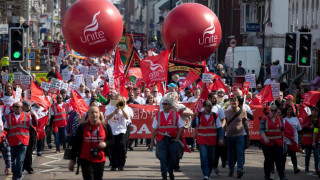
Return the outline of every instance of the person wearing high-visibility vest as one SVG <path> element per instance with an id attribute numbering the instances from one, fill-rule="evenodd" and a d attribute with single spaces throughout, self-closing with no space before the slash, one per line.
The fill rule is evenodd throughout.
<path id="1" fill-rule="evenodd" d="M 3 70 L 4 71 L 9 69 L 9 59 L 8 54 L 9 53 L 5 52 L 3 57 L 1 58 L 0 63 Z"/>
<path id="2" fill-rule="evenodd" d="M 270 108 L 270 115 L 268 115 L 261 120 L 260 125 L 260 131 L 262 146 L 263 153 L 265 158 L 264 165 L 265 179 L 271 179 L 270 176 L 272 167 L 274 162 L 275 162 L 278 173 L 281 180 L 285 179 L 284 171 L 283 148 L 283 138 L 284 126 L 282 117 L 277 116 L 278 107 L 276 105 L 272 105 Z"/>
<path id="3" fill-rule="evenodd" d="M 159 155 L 162 177 L 163 180 L 167 180 L 167 172 L 169 172 L 169 176 L 170 180 L 173 180 L 174 178 L 173 170 L 177 160 L 178 146 L 178 142 L 180 138 L 184 124 L 184 123 L 178 112 L 172 110 L 172 106 L 173 100 L 165 97 L 162 102 L 163 110 L 158 113 L 157 117 L 154 118 L 152 126 L 153 130 L 152 132 L 152 136 L 150 148 L 152 149 L 155 143 L 154 140 L 156 138 L 158 143 L 157 146 L 157 150 Z"/>
<path id="4" fill-rule="evenodd" d="M 6 131 L 9 144 L 11 147 L 12 170 L 13 174 L 13 179 L 21 179 L 22 176 L 23 166 L 24 161 L 28 145 L 29 145 L 29 136 L 30 126 L 32 125 L 37 128 L 37 122 L 36 118 L 31 118 L 31 117 L 30 113 L 23 112 L 22 110 L 22 106 L 23 106 L 22 102 L 17 102 L 13 104 L 12 110 L 13 112 L 6 115 L 5 117 L 6 121 L 4 127 L 5 131 Z"/>
<path id="5" fill-rule="evenodd" d="M 217 140 L 219 140 L 219 145 L 223 145 L 223 133 L 222 129 L 221 122 L 217 114 L 213 112 L 211 112 L 213 106 L 211 101 L 209 100 L 208 100 L 203 102 L 204 111 L 203 112 L 199 112 L 198 116 L 196 119 L 196 139 L 199 146 L 200 157 L 201 167 L 203 175 L 203 180 L 207 180 L 210 179 L 211 172 L 212 172 L 215 160 L 215 148 L 217 144 Z"/>

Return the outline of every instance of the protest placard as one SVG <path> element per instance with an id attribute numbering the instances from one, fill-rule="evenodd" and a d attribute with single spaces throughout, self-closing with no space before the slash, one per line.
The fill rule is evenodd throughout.
<path id="1" fill-rule="evenodd" d="M 247 95 L 249 91 L 250 86 L 250 82 L 244 82 L 243 84 L 243 88 L 242 92 L 243 90 L 243 95 Z"/>
<path id="2" fill-rule="evenodd" d="M 22 72 L 14 72 L 14 82 L 16 85 L 20 85 L 21 83 L 21 78 Z"/>
<path id="3" fill-rule="evenodd" d="M 86 66 L 82 66 L 80 69 L 80 73 L 85 75 L 88 74 L 88 67 Z"/>
<path id="4" fill-rule="evenodd" d="M 205 83 L 210 83 L 212 78 L 212 74 L 208 73 L 202 73 L 202 81 Z"/>
<path id="5" fill-rule="evenodd" d="M 270 65 L 271 77 L 272 78 L 277 78 L 279 75 L 279 66 L 273 65 L 271 67 Z"/>
<path id="6" fill-rule="evenodd" d="M 69 74 L 69 69 L 66 68 L 62 70 L 62 77 L 64 81 L 69 81 L 71 76 L 70 72 Z"/>
<path id="7" fill-rule="evenodd" d="M 31 84 L 30 77 L 29 75 L 21 75 L 21 85 L 22 89 L 27 90 L 25 89 L 30 89 Z"/>
<path id="8" fill-rule="evenodd" d="M 250 82 L 250 88 L 256 88 L 256 81 L 255 74 L 248 74 L 250 75 L 245 75 L 245 82 Z"/>
<path id="9" fill-rule="evenodd" d="M 41 88 L 47 92 L 49 91 L 50 85 L 48 82 L 42 82 L 41 84 Z"/>
<path id="10" fill-rule="evenodd" d="M 92 79 L 92 75 L 86 74 L 85 78 L 86 84 L 88 88 L 91 88 L 92 83 L 93 83 Z"/>
<path id="11" fill-rule="evenodd" d="M 110 76 L 109 77 L 109 85 L 110 87 L 114 87 L 114 76 L 112 75 Z"/>
<path id="12" fill-rule="evenodd" d="M 272 91 L 273 97 L 274 98 L 279 98 L 280 94 L 280 83 L 270 83 Z"/>
<path id="13" fill-rule="evenodd" d="M 98 69 L 96 67 L 92 66 L 90 68 L 89 74 L 94 76 L 95 77 L 99 76 L 98 75 Z"/>
<path id="14" fill-rule="evenodd" d="M 15 98 L 15 102 L 20 102 L 21 95 L 22 93 L 22 89 L 18 87 L 16 89 L 15 96 L 16 94 Z"/>
<path id="15" fill-rule="evenodd" d="M 62 83 L 62 81 L 58 79 L 54 78 L 52 78 L 51 81 L 50 85 L 49 90 L 48 92 L 50 93 L 57 94 L 59 93 L 60 87 Z"/>
<path id="16" fill-rule="evenodd" d="M 9 75 L 7 73 L 3 72 L 2 75 L 2 84 L 6 85 L 8 83 L 9 79 Z"/>
<path id="17" fill-rule="evenodd" d="M 68 91 L 69 86 L 68 83 L 66 83 L 62 82 L 60 86 L 60 89 L 59 90 L 65 89 L 64 90 Z"/>
<path id="18" fill-rule="evenodd" d="M 75 84 L 77 88 L 79 88 L 81 83 L 85 82 L 84 81 L 83 75 L 81 74 L 79 75 L 75 75 Z"/>

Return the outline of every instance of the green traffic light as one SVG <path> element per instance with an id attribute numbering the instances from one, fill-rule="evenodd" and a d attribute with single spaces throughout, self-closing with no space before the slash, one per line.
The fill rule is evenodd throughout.
<path id="1" fill-rule="evenodd" d="M 20 58 L 21 54 L 19 51 L 15 51 L 13 54 L 13 57 L 17 59 Z"/>
<path id="2" fill-rule="evenodd" d="M 306 64 L 307 62 L 307 60 L 304 56 L 301 60 L 302 63 Z"/>
<path id="3" fill-rule="evenodd" d="M 291 62 L 292 61 L 292 57 L 291 56 L 287 56 L 287 60 Z"/>

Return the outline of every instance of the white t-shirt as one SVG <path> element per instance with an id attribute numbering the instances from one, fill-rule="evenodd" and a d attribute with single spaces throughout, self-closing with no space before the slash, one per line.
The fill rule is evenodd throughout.
<path id="1" fill-rule="evenodd" d="M 188 103 L 195 102 L 199 99 L 197 98 L 196 98 L 193 96 L 188 99 Z"/>
<path id="2" fill-rule="evenodd" d="M 266 80 L 264 83 L 264 86 L 266 86 L 270 84 L 271 83 L 276 83 L 276 81 L 275 80 L 267 79 Z"/>
<path id="3" fill-rule="evenodd" d="M 145 103 L 145 100 L 141 97 L 139 96 L 135 99 L 134 99 L 136 102 L 142 105 L 146 104 Z"/>
<path id="4" fill-rule="evenodd" d="M 2 133 L 4 128 L 3 123 L 2 119 L 1 121 L 0 119 L 0 136 Z"/>
<path id="5" fill-rule="evenodd" d="M 4 97 L 2 99 L 4 105 L 8 105 L 12 106 L 15 101 L 14 97 L 12 96 L 14 95 L 8 96 L 4 95 Z"/>
<path id="6" fill-rule="evenodd" d="M 302 129 L 302 128 L 297 117 L 290 117 L 292 118 L 285 117 L 283 120 L 283 121 L 285 125 L 285 121 L 286 121 L 291 124 L 292 128 L 293 126 L 294 134 L 294 140 L 297 144 L 298 142 L 298 132 L 296 131 L 301 131 Z M 290 144 L 290 142 L 288 139 L 287 144 Z"/>
<path id="7" fill-rule="evenodd" d="M 125 112 L 128 112 L 129 116 L 129 119 L 125 119 L 123 114 L 121 110 L 120 110 L 118 114 L 115 114 L 112 118 L 108 120 L 108 124 L 111 126 L 113 135 L 119 135 L 120 133 L 124 133 L 125 135 L 127 128 L 127 124 L 132 121 L 131 120 L 133 117 L 133 113 L 132 109 L 128 106 L 126 105 L 124 109 Z M 105 117 L 113 113 L 113 112 L 116 108 L 115 106 L 107 105 L 106 108 Z"/>
<path id="8" fill-rule="evenodd" d="M 157 117 L 154 117 L 153 123 L 152 124 L 152 128 L 154 129 L 158 129 L 158 124 Z M 180 116 L 179 114 L 178 121 L 178 128 L 180 128 L 184 126 L 184 123 L 181 117 Z M 170 113 L 164 113 L 165 119 L 166 120 L 167 120 Z M 165 135 L 168 135 L 167 131 L 166 130 Z"/>
<path id="9" fill-rule="evenodd" d="M 225 119 L 226 117 L 224 111 L 221 107 L 220 105 L 216 104 L 217 105 L 213 106 L 211 111 L 215 113 L 219 116 L 219 119 Z"/>
<path id="10" fill-rule="evenodd" d="M 154 101 L 156 105 L 160 105 L 161 99 L 162 99 L 162 95 L 159 96 L 159 95 L 156 97 L 154 97 Z M 159 92 L 158 94 L 160 94 Z"/>

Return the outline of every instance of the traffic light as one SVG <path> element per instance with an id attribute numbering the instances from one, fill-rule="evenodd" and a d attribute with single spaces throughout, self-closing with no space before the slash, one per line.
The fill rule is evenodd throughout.
<path id="1" fill-rule="evenodd" d="M 10 27 L 9 42 L 9 58 L 10 62 L 24 62 L 24 32 L 23 28 L 12 27 L 11 29 Z"/>
<path id="2" fill-rule="evenodd" d="M 285 64 L 296 64 L 296 50 L 297 34 L 295 33 L 286 33 L 285 51 Z"/>
<path id="3" fill-rule="evenodd" d="M 309 33 L 301 33 L 300 36 L 299 53 L 299 57 L 298 66 L 301 67 L 310 67 L 311 57 L 311 51 L 312 35 Z"/>

